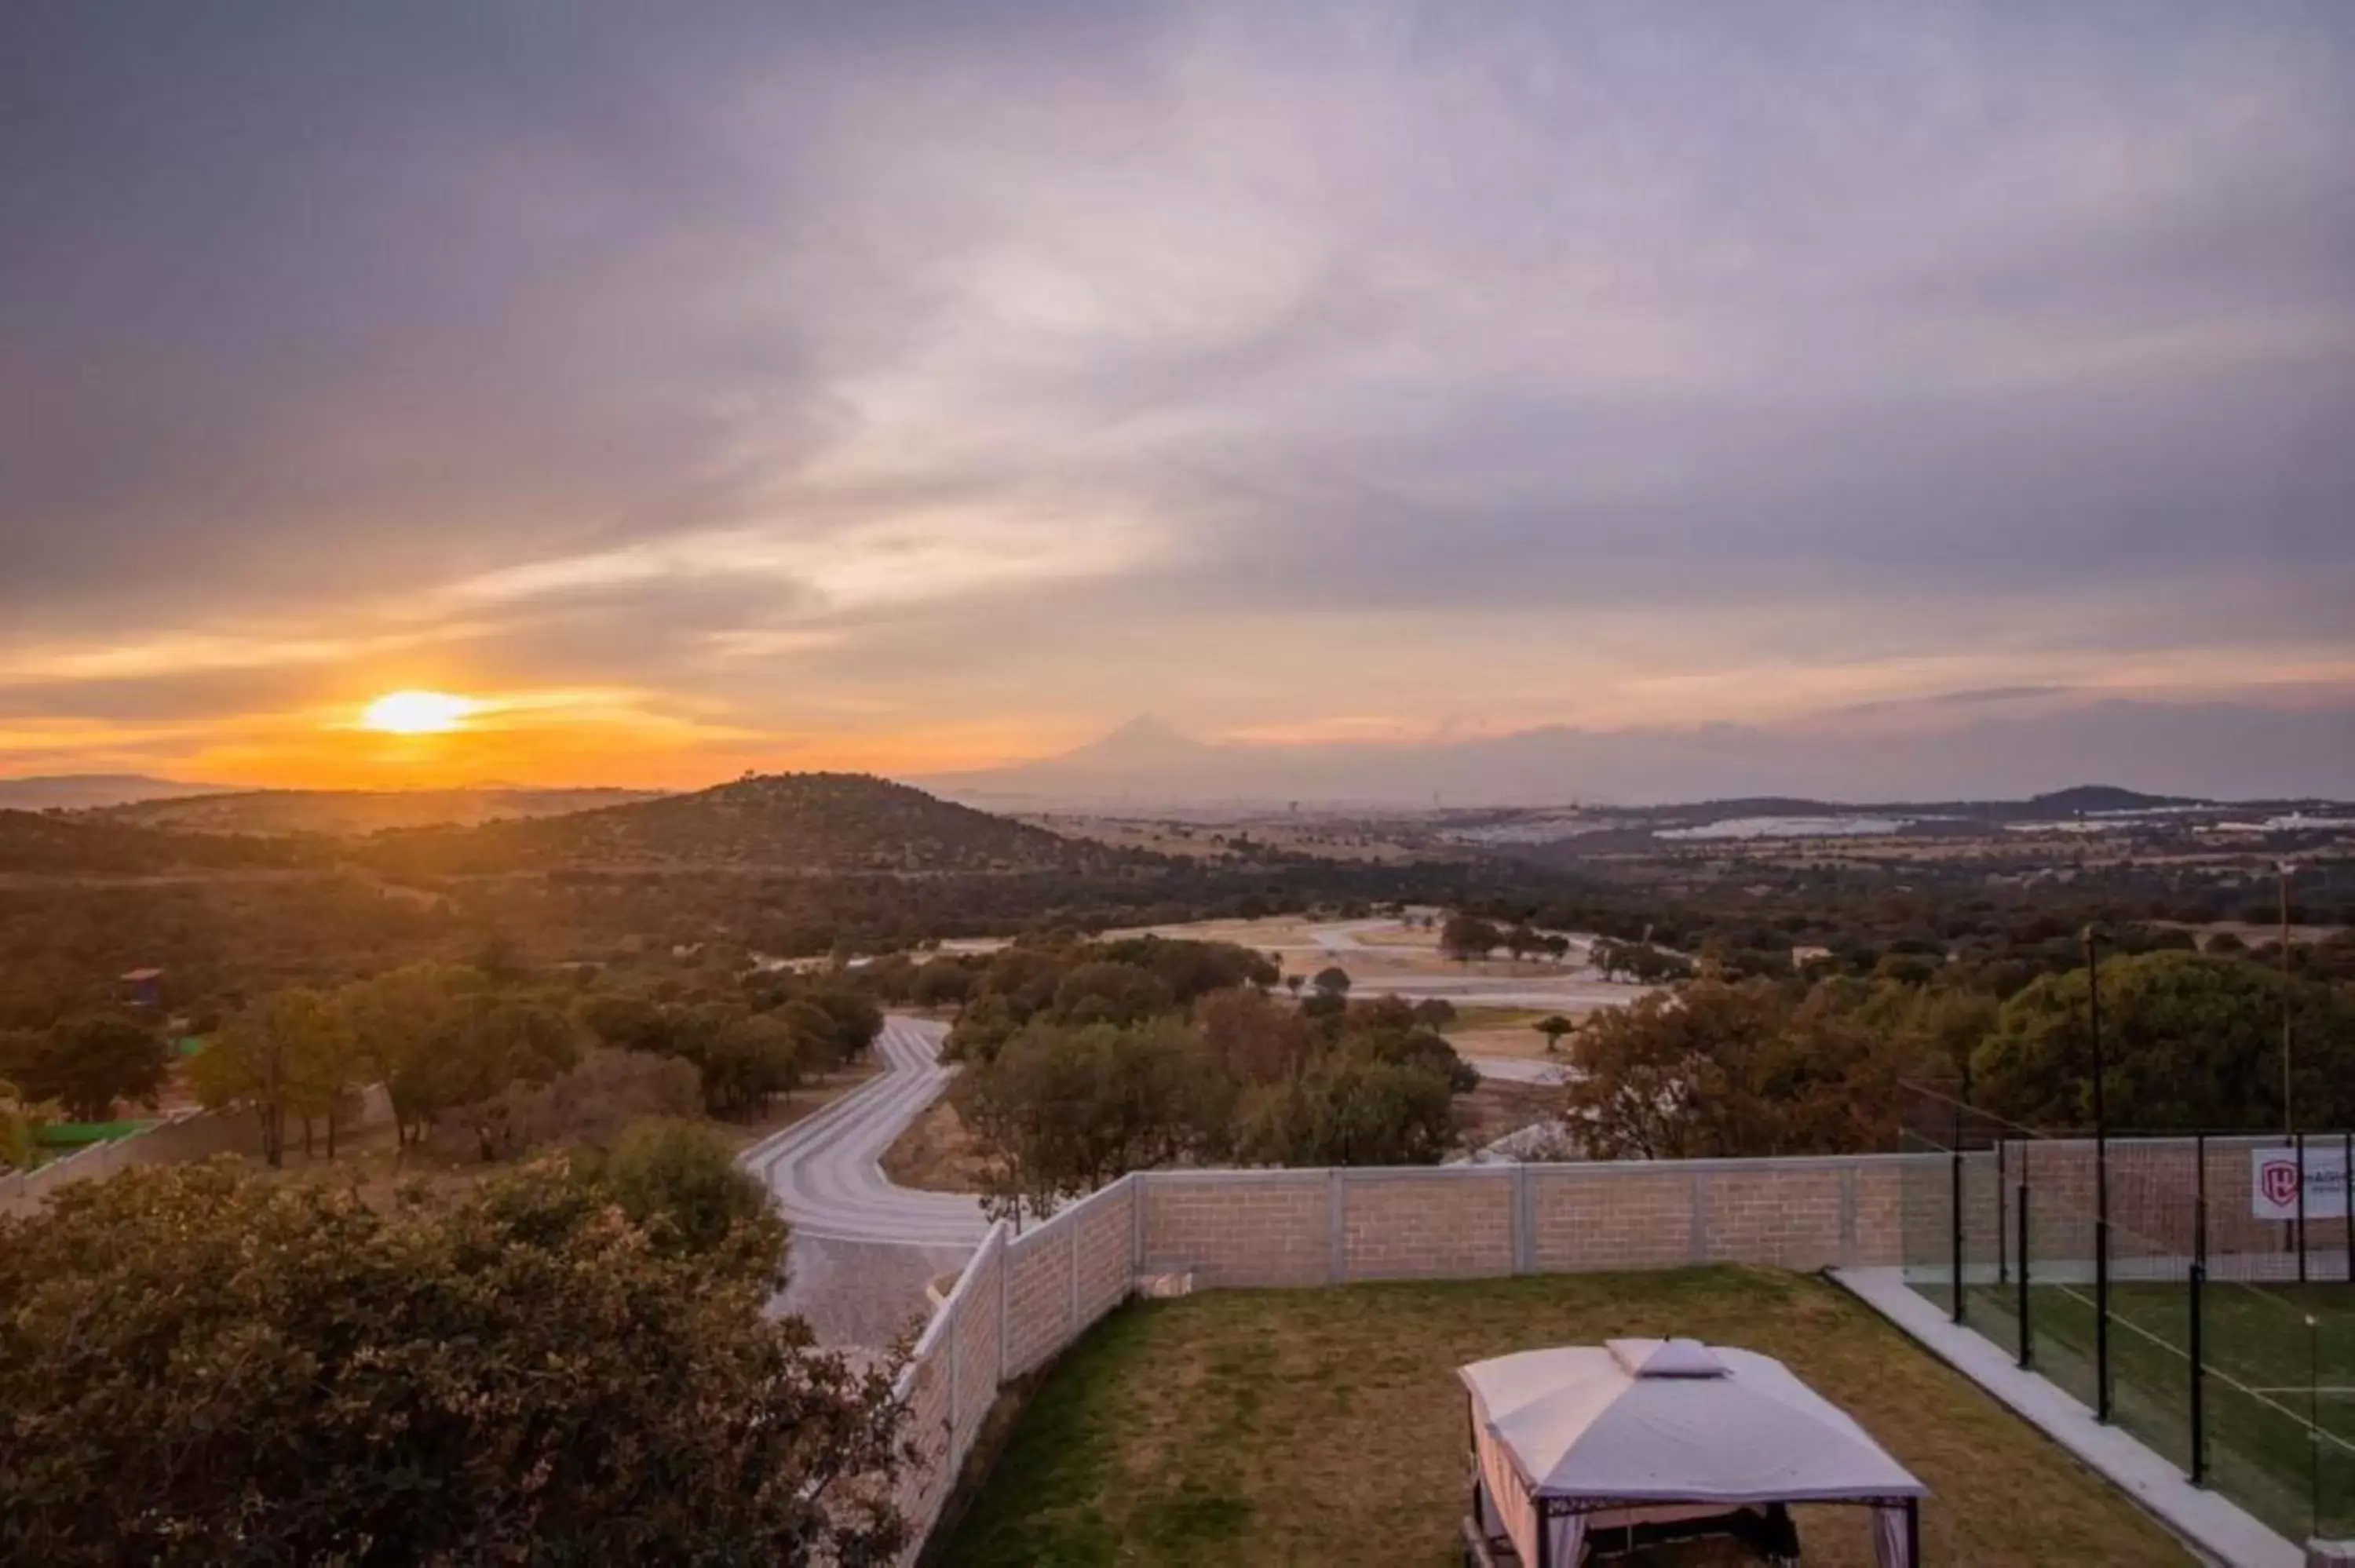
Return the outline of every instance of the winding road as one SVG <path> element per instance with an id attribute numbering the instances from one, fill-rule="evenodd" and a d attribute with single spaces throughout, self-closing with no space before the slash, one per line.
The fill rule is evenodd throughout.
<path id="1" fill-rule="evenodd" d="M 923 1310 L 926 1281 L 957 1267 L 988 1231 L 976 1197 L 900 1188 L 886 1176 L 879 1161 L 890 1144 L 943 1089 L 955 1070 L 937 1061 L 947 1024 L 891 1015 L 875 1046 L 885 1071 L 809 1118 L 754 1145 L 739 1158 L 768 1186 L 793 1231 L 788 1287 L 773 1307 L 808 1318 L 823 1343 L 880 1345 Z M 1364 987 L 1369 992 L 1512 1006 L 1611 1005 L 1641 994 L 1641 988 L 1572 980 L 1541 981 L 1470 975 L 1386 975 Z M 1558 1082 L 1563 1068 L 1541 1060 L 1470 1057 L 1484 1076 L 1525 1083 Z M 1358 934 L 1396 924 L 1375 919 L 1320 927 L 1311 933 L 1319 949 L 1337 955 L 1359 949 Z"/>
<path id="2" fill-rule="evenodd" d="M 886 1070 L 816 1114 L 762 1142 L 741 1158 L 769 1187 L 795 1235 L 922 1245 L 972 1246 L 988 1229 L 976 1197 L 909 1190 L 892 1183 L 880 1168 L 880 1158 L 901 1131 L 942 1092 L 954 1071 L 936 1060 L 948 1025 L 908 1017 L 890 1016 L 875 1047 Z"/>

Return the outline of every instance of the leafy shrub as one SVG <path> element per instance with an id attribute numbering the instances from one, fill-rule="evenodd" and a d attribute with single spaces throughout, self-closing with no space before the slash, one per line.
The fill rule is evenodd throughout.
<path id="1" fill-rule="evenodd" d="M 774 1254 L 667 1245 L 559 1159 L 496 1179 L 449 1210 L 376 1213 L 345 1192 L 247 1176 L 234 1161 L 143 1170 L 66 1189 L 38 1215 L 0 1221 L 0 1559 L 53 1563 L 666 1562 L 885 1563 L 903 1540 L 887 1485 L 902 1456 L 887 1368 L 860 1372 L 813 1348 L 805 1323 L 762 1315 Z"/>

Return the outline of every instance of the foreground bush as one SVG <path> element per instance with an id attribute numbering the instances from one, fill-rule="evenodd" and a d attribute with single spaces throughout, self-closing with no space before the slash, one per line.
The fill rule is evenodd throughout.
<path id="1" fill-rule="evenodd" d="M 683 1119 L 663 1118 L 634 1122 L 604 1146 L 579 1155 L 585 1178 L 646 1230 L 658 1246 L 675 1246 L 712 1256 L 752 1277 L 764 1277 L 770 1289 L 782 1289 L 784 1282 L 777 1266 L 787 1234 L 764 1186 L 735 1161 L 733 1145 L 709 1126 Z"/>
<path id="2" fill-rule="evenodd" d="M 653 1204 L 646 1225 L 559 1159 L 499 1178 L 442 1212 L 374 1213 L 346 1192 L 249 1177 L 232 1162 L 139 1171 L 65 1190 L 42 1214 L 0 1224 L 0 1561 L 53 1563 L 881 1562 L 901 1536 L 881 1485 L 899 1459 L 888 1378 L 813 1351 L 805 1325 L 761 1315 L 783 1234 L 772 1222 L 763 1245 L 720 1221 L 722 1245 L 680 1245 L 715 1224 L 708 1203 L 684 1226 Z M 634 1184 L 634 1197 L 667 1189 L 654 1176 Z"/>

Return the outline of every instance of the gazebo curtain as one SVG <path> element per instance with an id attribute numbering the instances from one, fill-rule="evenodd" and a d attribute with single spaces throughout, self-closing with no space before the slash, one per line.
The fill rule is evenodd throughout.
<path id="1" fill-rule="evenodd" d="M 1879 1568 L 1919 1568 L 1913 1561 L 1913 1520 L 1915 1505 L 1912 1503 L 1889 1503 L 1876 1506 L 1873 1513 L 1875 1558 Z"/>
<path id="2" fill-rule="evenodd" d="M 1574 1568 L 1580 1562 L 1589 1520 L 1588 1514 L 1578 1512 L 1554 1515 L 1543 1520 L 1548 1538 L 1549 1553 L 1545 1561 L 1554 1568 Z"/>
<path id="3" fill-rule="evenodd" d="M 1532 1568 L 1537 1563 L 1537 1510 L 1508 1455 L 1490 1433 L 1481 1430 L 1475 1440 L 1485 1516 L 1479 1522 L 1485 1533 L 1503 1533 L 1512 1541 L 1518 1557 Z M 1565 1563 L 1575 1560 L 1555 1559 Z"/>

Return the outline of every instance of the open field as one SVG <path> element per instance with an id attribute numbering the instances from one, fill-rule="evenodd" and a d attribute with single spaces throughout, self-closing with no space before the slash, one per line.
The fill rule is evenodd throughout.
<path id="1" fill-rule="evenodd" d="M 1153 934 L 1176 938 L 1227 942 L 1263 950 L 1315 949 L 1314 931 L 1333 923 L 1329 919 L 1282 915 L 1256 919 L 1209 919 L 1171 926 L 1124 928 L 1104 932 L 1105 938 Z"/>
<path id="2" fill-rule="evenodd" d="M 1566 1061 L 1570 1050 L 1569 1036 L 1565 1035 L 1560 1054 L 1548 1054 L 1546 1039 L 1533 1025 L 1556 1012 L 1576 1023 L 1595 1009 L 1567 1004 L 1558 1010 L 1469 1006 L 1459 1008 L 1456 1019 L 1443 1031 L 1451 1044 L 1462 1055 Z"/>
<path id="3" fill-rule="evenodd" d="M 1090 840 L 1108 846 L 1196 859 L 1216 859 L 1231 854 L 1240 836 L 1259 849 L 1333 860 L 1398 863 L 1417 858 L 1416 850 L 1371 827 L 1344 822 L 1253 818 L 1225 824 L 1104 816 L 1087 813 L 1048 812 L 1020 815 L 1019 819 L 1068 837 Z"/>
<path id="4" fill-rule="evenodd" d="M 1288 1291 L 1224 1291 L 1128 1308 L 1103 1321 L 1045 1376 L 944 1556 L 956 1565 L 1228 1563 L 1450 1565 L 1458 1561 L 1455 1531 L 1465 1505 L 1465 1405 L 1455 1366 L 1509 1351 L 1632 1334 L 1686 1333 L 1774 1355 L 1854 1416 L 1934 1489 L 1923 1520 L 1925 1561 L 1997 1568 L 2061 1563 L 2139 1568 L 2192 1561 L 2161 1529 L 2093 1475 L 1829 1284 L 1769 1270 L 1721 1268 L 1640 1275 L 1592 1275 Z M 1862 1568 L 1874 1561 L 1861 1510 L 1796 1509 L 1809 1564 Z"/>
<path id="5" fill-rule="evenodd" d="M 1338 946 L 1327 948 L 1317 941 L 1317 932 L 1332 933 L 1337 922 L 1327 917 L 1275 916 L 1249 920 L 1204 920 L 1178 925 L 1126 928 L 1104 933 L 1109 938 L 1152 934 L 1170 938 L 1231 942 L 1278 956 L 1285 970 L 1311 975 L 1327 965 L 1338 965 L 1355 980 L 1369 982 L 1410 975 L 1533 980 L 1578 973 L 1581 966 L 1537 959 L 1517 960 L 1502 958 L 1460 964 L 1439 954 L 1434 932 L 1394 927 L 1377 927 L 1349 931 Z"/>
<path id="6" fill-rule="evenodd" d="M 2211 1282 L 2202 1293 L 2205 1441 L 2210 1484 L 2287 1537 L 2341 1536 L 2355 1531 L 2355 1287 L 2343 1283 L 2263 1288 Z M 2111 1343 L 2113 1406 L 2119 1424 L 2154 1450 L 2187 1470 L 2190 1461 L 2189 1292 L 2184 1283 L 2113 1283 Z M 2095 1398 L 2095 1315 L 2091 1284 L 2031 1286 L 2029 1307 L 2037 1371 L 2090 1406 Z M 2018 1348 L 2016 1293 L 1991 1287 L 1967 1292 L 1971 1326 L 2009 1349 Z"/>

